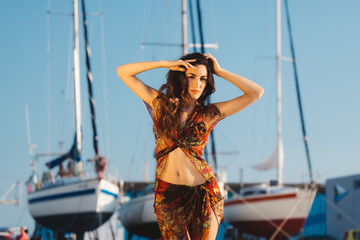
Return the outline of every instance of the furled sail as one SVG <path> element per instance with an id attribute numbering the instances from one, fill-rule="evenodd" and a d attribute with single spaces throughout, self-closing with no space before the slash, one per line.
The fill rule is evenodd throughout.
<path id="1" fill-rule="evenodd" d="M 75 162 L 79 162 L 81 159 L 80 153 L 78 152 L 77 147 L 77 137 L 75 133 L 75 135 L 74 142 L 69 152 L 57 158 L 46 163 L 46 166 L 50 169 L 51 169 L 59 165 L 69 158 L 73 159 Z"/>
<path id="2" fill-rule="evenodd" d="M 279 142 L 277 142 L 277 143 L 272 154 L 263 162 L 257 165 L 251 166 L 255 169 L 261 171 L 266 171 L 273 168 L 277 168 L 279 165 Z"/>

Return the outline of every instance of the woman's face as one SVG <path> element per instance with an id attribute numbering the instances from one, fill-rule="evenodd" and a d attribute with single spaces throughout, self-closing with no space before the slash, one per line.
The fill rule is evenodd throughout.
<path id="1" fill-rule="evenodd" d="M 188 93 L 191 99 L 196 100 L 200 98 L 207 84 L 207 70 L 205 66 L 203 65 L 195 65 L 196 69 L 189 68 L 185 73 L 187 77 L 188 81 Z"/>

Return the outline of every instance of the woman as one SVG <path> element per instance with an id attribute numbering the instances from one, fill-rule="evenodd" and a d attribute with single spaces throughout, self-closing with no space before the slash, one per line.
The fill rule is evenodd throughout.
<path id="1" fill-rule="evenodd" d="M 155 137 L 157 166 L 155 180 L 155 199 L 154 206 L 161 234 L 163 239 L 215 239 L 222 216 L 223 208 L 223 198 L 212 170 L 201 156 L 209 134 L 213 127 L 222 119 L 242 110 L 261 97 L 263 90 L 258 84 L 221 68 L 216 59 L 210 54 L 193 53 L 185 56 L 179 60 L 131 63 L 120 66 L 116 69 L 119 76 L 129 88 L 137 94 L 146 104 L 154 122 L 154 133 Z M 206 98 L 215 91 L 213 74 L 225 79 L 232 83 L 245 93 L 238 97 L 228 101 L 205 105 Z M 148 86 L 137 78 L 135 74 L 161 67 L 168 68 L 167 81 L 158 91 Z"/>

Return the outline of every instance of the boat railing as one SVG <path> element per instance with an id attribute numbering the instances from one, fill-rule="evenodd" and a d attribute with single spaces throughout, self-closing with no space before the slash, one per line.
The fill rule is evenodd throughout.
<path id="1" fill-rule="evenodd" d="M 58 168 L 50 169 L 48 168 L 44 169 L 41 175 L 40 181 L 38 181 L 37 171 L 34 171 L 32 175 L 27 183 L 27 190 L 30 194 L 30 192 L 36 191 L 48 188 L 60 186 L 77 182 L 81 180 L 88 179 L 92 179 L 97 178 L 97 173 L 93 170 L 95 169 L 93 161 L 86 161 L 80 162 L 71 165 L 71 171 L 68 169 L 65 174 L 59 174 L 60 172 Z M 103 177 L 103 178 L 113 183 L 118 184 L 118 173 L 117 169 L 113 170 L 108 169 Z"/>

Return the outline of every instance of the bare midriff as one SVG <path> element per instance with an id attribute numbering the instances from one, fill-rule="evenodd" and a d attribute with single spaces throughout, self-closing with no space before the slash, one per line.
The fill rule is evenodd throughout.
<path id="1" fill-rule="evenodd" d="M 169 153 L 164 172 L 161 178 L 164 181 L 175 184 L 188 185 L 193 186 L 203 184 L 206 180 L 202 175 L 195 167 L 192 163 L 188 158 L 181 148 L 177 148 L 170 153 Z"/>

